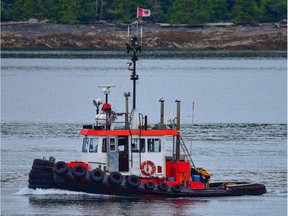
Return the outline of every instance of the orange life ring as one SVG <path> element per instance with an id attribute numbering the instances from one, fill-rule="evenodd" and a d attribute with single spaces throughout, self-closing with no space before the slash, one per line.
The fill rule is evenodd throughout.
<path id="1" fill-rule="evenodd" d="M 140 167 L 142 174 L 147 175 L 145 176 L 149 176 L 151 175 L 156 171 L 156 167 L 152 161 L 148 160 L 147 160 L 143 162 L 142 163 Z"/>

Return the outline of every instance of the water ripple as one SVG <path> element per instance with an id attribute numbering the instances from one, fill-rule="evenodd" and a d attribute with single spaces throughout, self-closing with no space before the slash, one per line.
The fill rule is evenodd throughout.
<path id="1" fill-rule="evenodd" d="M 257 141 L 273 139 L 286 139 L 287 135 L 287 124 L 224 124 L 201 124 L 192 126 L 188 124 L 184 124 L 181 129 L 184 140 L 203 141 L 239 141 L 243 140 L 248 141 Z M 79 124 L 49 123 L 50 124 L 42 123 L 1 123 L 1 134 L 3 138 L 10 138 L 14 137 L 30 139 L 28 138 L 58 138 L 62 137 L 69 138 L 75 138 L 80 136 L 79 131 L 83 126 Z"/>

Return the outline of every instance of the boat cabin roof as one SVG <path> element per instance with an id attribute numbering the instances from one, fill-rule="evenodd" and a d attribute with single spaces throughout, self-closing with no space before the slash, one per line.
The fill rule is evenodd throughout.
<path id="1" fill-rule="evenodd" d="M 170 129 L 166 130 L 142 130 L 138 129 L 130 130 L 97 130 L 87 129 L 83 129 L 79 131 L 81 135 L 100 136 L 129 136 L 133 135 L 150 136 L 177 136 L 178 134 L 178 130 L 174 130 Z"/>

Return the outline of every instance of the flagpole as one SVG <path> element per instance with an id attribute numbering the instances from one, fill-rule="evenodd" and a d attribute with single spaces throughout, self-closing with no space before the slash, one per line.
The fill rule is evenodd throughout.
<path id="1" fill-rule="evenodd" d="M 139 16 L 137 19 L 137 38 L 139 38 Z"/>
<path id="2" fill-rule="evenodd" d="M 142 48 L 143 43 L 142 42 L 142 38 L 143 34 L 142 25 L 140 27 L 140 41 L 141 49 L 141 53 L 143 50 L 143 46 Z"/>

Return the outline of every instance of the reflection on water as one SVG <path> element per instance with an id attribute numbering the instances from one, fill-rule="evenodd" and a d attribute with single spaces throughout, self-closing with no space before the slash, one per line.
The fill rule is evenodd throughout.
<path id="1" fill-rule="evenodd" d="M 185 215 L 195 207 L 199 208 L 201 205 L 204 209 L 209 202 L 209 199 L 200 198 L 196 198 L 160 199 L 158 198 L 146 200 L 113 196 L 98 195 L 94 195 L 72 192 L 65 192 L 61 195 L 58 191 L 53 196 L 53 189 L 49 189 L 48 196 L 44 189 L 41 195 L 29 197 L 29 204 L 38 211 L 50 211 L 54 214 L 53 210 L 49 210 L 49 208 L 58 209 L 66 209 L 66 214 L 70 214 L 99 215 L 106 215 L 109 211 L 113 215 L 142 215 L 144 214 L 143 210 L 145 209 L 145 215 L 161 215 L 165 212 L 165 215 Z"/>

